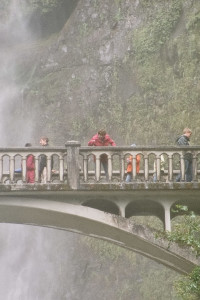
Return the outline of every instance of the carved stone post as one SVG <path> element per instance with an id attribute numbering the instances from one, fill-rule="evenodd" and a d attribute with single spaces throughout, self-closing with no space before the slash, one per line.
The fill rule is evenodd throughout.
<path id="1" fill-rule="evenodd" d="M 169 182 L 173 181 L 173 156 L 171 153 L 169 156 L 169 160 L 168 175 L 168 181 L 171 181 Z"/>
<path id="2" fill-rule="evenodd" d="M 68 184 L 71 189 L 75 190 L 79 189 L 80 180 L 79 167 L 79 154 L 80 142 L 76 141 L 68 141 L 65 145 L 67 148 L 67 178 Z"/>
<path id="3" fill-rule="evenodd" d="M 193 173 L 193 177 L 192 181 L 198 181 L 197 176 L 197 168 L 198 170 L 197 165 L 197 159 L 196 152 L 193 152 L 193 165 L 192 163 L 193 169 L 192 167 Z"/>
<path id="4" fill-rule="evenodd" d="M 22 157 L 22 179 L 23 183 L 26 183 L 26 176 L 27 172 L 26 167 L 26 162 L 27 156 L 26 155 Z"/>
<path id="5" fill-rule="evenodd" d="M 84 182 L 87 182 L 88 180 L 88 157 L 85 155 L 83 159 L 83 170 L 84 178 Z"/>
<path id="6" fill-rule="evenodd" d="M 158 156 L 156 158 L 156 171 L 157 181 L 160 181 L 161 177 L 161 158 L 162 157 Z"/>
<path id="7" fill-rule="evenodd" d="M 0 182 L 2 182 L 3 174 L 3 158 L 1 155 L 0 160 Z"/>
<path id="8" fill-rule="evenodd" d="M 51 181 L 51 156 L 47 156 L 47 182 L 50 183 Z"/>
<path id="9" fill-rule="evenodd" d="M 147 154 L 145 154 L 144 159 L 145 166 L 144 167 L 145 175 L 144 173 L 145 177 L 145 181 L 148 181 L 149 177 L 149 170 L 148 161 L 149 159 Z"/>
<path id="10" fill-rule="evenodd" d="M 132 161 L 132 178 L 134 182 L 136 179 L 136 174 L 137 176 L 136 169 L 136 155 L 134 155 Z"/>
<path id="11" fill-rule="evenodd" d="M 185 181 L 185 167 L 184 154 L 181 155 L 181 161 L 180 159 L 181 165 L 181 181 Z"/>
<path id="12" fill-rule="evenodd" d="M 60 154 L 59 161 L 59 176 L 60 182 L 63 182 L 64 180 L 64 157 L 61 155 Z"/>
<path id="13" fill-rule="evenodd" d="M 38 155 L 36 156 L 35 157 L 35 181 L 37 184 L 40 180 L 39 175 L 39 159 Z"/>
<path id="14" fill-rule="evenodd" d="M 113 180 L 112 179 L 112 158 L 110 154 L 108 156 L 108 173 L 109 181 Z"/>
<path id="15" fill-rule="evenodd" d="M 98 156 L 100 155 L 96 156 L 96 164 L 95 171 L 96 175 L 95 173 L 96 181 L 99 182 L 101 173 L 101 167 L 100 160 L 100 156 Z"/>
<path id="16" fill-rule="evenodd" d="M 11 155 L 10 158 L 10 182 L 13 183 L 14 183 L 14 172 L 15 162 L 14 155 Z"/>
<path id="17" fill-rule="evenodd" d="M 120 156 L 120 175 L 121 181 L 124 181 L 125 168 L 124 165 L 124 156 L 123 152 Z"/>

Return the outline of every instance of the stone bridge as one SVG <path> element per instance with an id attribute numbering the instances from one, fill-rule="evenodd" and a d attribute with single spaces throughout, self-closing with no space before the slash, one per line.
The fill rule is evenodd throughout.
<path id="1" fill-rule="evenodd" d="M 171 209 L 177 204 L 186 205 L 197 214 L 200 214 L 200 205 L 199 192 L 200 188 L 198 163 L 200 152 L 200 147 L 189 147 L 185 148 L 173 147 L 80 147 L 80 143 L 71 141 L 67 143 L 65 147 L 49 148 L 12 148 L 0 149 L 0 222 L 7 223 L 16 223 L 50 227 L 67 230 L 107 240 L 151 258 L 181 273 L 189 273 L 195 265 L 199 265 L 200 261 L 189 249 L 182 248 L 175 244 L 170 244 L 162 239 L 155 238 L 155 232 L 140 225 L 134 224 L 130 218 L 134 216 L 157 216 L 163 223 L 165 230 L 171 231 L 171 219 L 177 215 Z M 26 159 L 28 154 L 33 154 L 35 158 L 35 184 L 26 184 Z M 184 155 L 186 151 L 193 154 L 193 181 L 189 183 L 185 182 Z M 47 156 L 47 184 L 41 184 L 39 177 L 39 161 L 41 153 Z M 126 157 L 133 155 L 133 169 L 132 174 L 133 182 L 125 183 L 126 169 Z M 100 168 L 100 155 L 105 153 L 108 157 L 108 179 Z M 141 158 L 139 175 L 136 172 L 136 157 L 139 153 Z M 176 183 L 174 179 L 180 171 L 182 182 Z M 163 155 L 165 162 L 161 169 L 161 155 Z M 157 181 L 153 182 L 152 177 L 156 173 Z M 53 173 L 51 164 L 52 158 L 54 162 Z"/>

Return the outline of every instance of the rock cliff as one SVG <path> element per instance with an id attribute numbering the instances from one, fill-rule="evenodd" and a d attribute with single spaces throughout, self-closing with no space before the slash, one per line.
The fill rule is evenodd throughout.
<path id="1" fill-rule="evenodd" d="M 18 96 L 19 100 L 16 108 L 19 119 L 23 116 L 32 131 L 32 138 L 37 142 L 40 134 L 44 134 L 49 136 L 53 144 L 63 145 L 69 139 L 78 140 L 85 146 L 88 140 L 99 128 L 104 127 L 116 141 L 118 145 L 135 143 L 140 144 L 174 144 L 175 136 L 180 133 L 185 126 L 191 127 L 194 133 L 193 144 L 198 144 L 200 128 L 198 123 L 199 93 L 200 87 L 199 80 L 200 72 L 197 67 L 200 57 L 200 41 L 198 33 L 200 26 L 200 6 L 199 1 L 175 0 L 164 1 L 154 0 L 150 2 L 146 0 L 117 0 L 113 1 L 79 0 L 66 17 L 63 27 L 55 25 L 49 32 L 45 31 L 44 36 L 38 38 L 38 32 L 32 32 L 36 39 L 16 46 L 16 65 L 15 80 L 21 88 L 22 93 Z M 29 23 L 37 31 L 33 17 Z M 56 12 L 53 22 L 60 17 Z M 67 4 L 63 9 L 68 10 Z M 22 107 L 18 105 L 20 100 Z"/>

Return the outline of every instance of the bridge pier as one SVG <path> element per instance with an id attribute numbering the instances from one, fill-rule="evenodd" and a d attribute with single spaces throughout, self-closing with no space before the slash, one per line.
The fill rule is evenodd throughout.
<path id="1" fill-rule="evenodd" d="M 68 141 L 65 145 L 67 148 L 67 181 L 70 188 L 74 190 L 78 190 L 79 189 L 80 181 L 79 161 L 79 153 L 80 143 L 77 141 Z"/>
<path id="2" fill-rule="evenodd" d="M 164 215 L 165 220 L 164 218 L 164 223 L 165 231 L 167 231 L 171 232 L 171 212 L 170 214 L 171 205 L 175 202 L 173 201 L 166 201 L 163 203 L 165 216 Z"/>
<path id="3" fill-rule="evenodd" d="M 119 207 L 119 212 L 120 216 L 125 218 L 126 217 L 125 213 L 125 209 L 126 205 L 124 204 L 120 204 Z"/>

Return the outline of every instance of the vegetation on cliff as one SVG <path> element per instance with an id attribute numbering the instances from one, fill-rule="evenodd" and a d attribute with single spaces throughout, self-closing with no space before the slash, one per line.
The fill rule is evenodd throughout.
<path id="1" fill-rule="evenodd" d="M 89 252 L 93 255 L 95 255 L 99 264 L 106 265 L 107 269 L 105 276 L 99 280 L 98 275 L 99 272 L 94 272 L 97 280 L 102 282 L 104 286 L 106 286 L 108 291 L 113 290 L 114 295 L 114 299 L 120 300 L 127 299 L 138 299 L 147 300 L 151 299 L 158 300 L 178 300 L 179 298 L 176 294 L 175 290 L 173 287 L 173 281 L 177 280 L 178 276 L 175 272 L 164 267 L 144 257 L 122 248 L 104 241 L 97 240 L 93 238 L 83 238 L 80 246 L 86 248 L 85 252 Z M 117 275 L 115 265 L 120 271 L 120 275 Z"/>
<path id="2" fill-rule="evenodd" d="M 177 242 L 183 246 L 185 245 L 190 247 L 195 253 L 198 257 L 200 254 L 200 217 L 195 215 L 194 212 L 188 210 L 188 207 L 186 206 L 177 205 L 175 212 L 178 211 L 183 213 L 183 217 L 179 217 L 174 223 L 172 232 L 165 232 L 163 235 L 167 237 L 169 241 Z M 187 300 L 198 300 L 200 297 L 200 267 L 196 267 L 189 275 L 183 277 L 175 282 L 176 291 L 180 295 L 182 299 Z"/>
<path id="3" fill-rule="evenodd" d="M 198 67 L 200 48 L 199 30 L 200 24 L 200 6 L 199 1 L 173 0 L 166 1 L 154 0 L 150 2 L 145 0 L 135 1 L 91 1 L 80 1 L 74 13 L 58 35 L 53 37 L 44 51 L 44 41 L 39 41 L 37 50 L 41 48 L 41 53 L 34 63 L 35 71 L 24 95 L 27 103 L 35 102 L 35 110 L 40 115 L 39 107 L 45 107 L 45 118 L 42 123 L 36 125 L 35 132 L 39 130 L 48 132 L 52 142 L 59 131 L 64 143 L 69 138 L 79 140 L 83 145 L 98 128 L 105 127 L 114 138 L 118 144 L 131 144 L 133 141 L 138 144 L 174 144 L 175 136 L 180 133 L 185 126 L 192 127 L 193 133 L 192 144 L 198 144 L 200 133 L 198 110 L 200 104 L 199 97 L 200 88 L 199 83 L 200 72 Z M 21 75 L 27 74 L 26 66 L 19 61 L 19 70 Z M 38 0 L 37 5 L 43 3 Z M 54 6 L 54 0 L 50 6 Z"/>
<path id="4" fill-rule="evenodd" d="M 156 136 L 160 136 L 159 142 L 168 143 L 173 142 L 172 137 L 179 132 L 186 126 L 192 127 L 194 134 L 193 143 L 198 143 L 199 137 L 198 108 L 200 104 L 199 97 L 199 82 L 200 72 L 197 66 L 199 64 L 200 42 L 198 33 L 200 28 L 199 16 L 200 12 L 200 4 L 196 1 L 187 1 L 177 0 L 164 2 L 162 1 L 155 1 L 150 5 L 144 0 L 143 8 L 147 17 L 146 22 L 135 31 L 133 36 L 134 58 L 133 62 L 137 71 L 138 77 L 138 83 L 140 91 L 137 96 L 132 98 L 132 103 L 137 111 L 138 109 L 138 103 L 143 103 L 143 107 L 141 119 L 140 126 L 149 126 Z M 147 119 L 142 115 L 146 111 Z M 153 13 L 153 7 L 155 8 Z"/>

